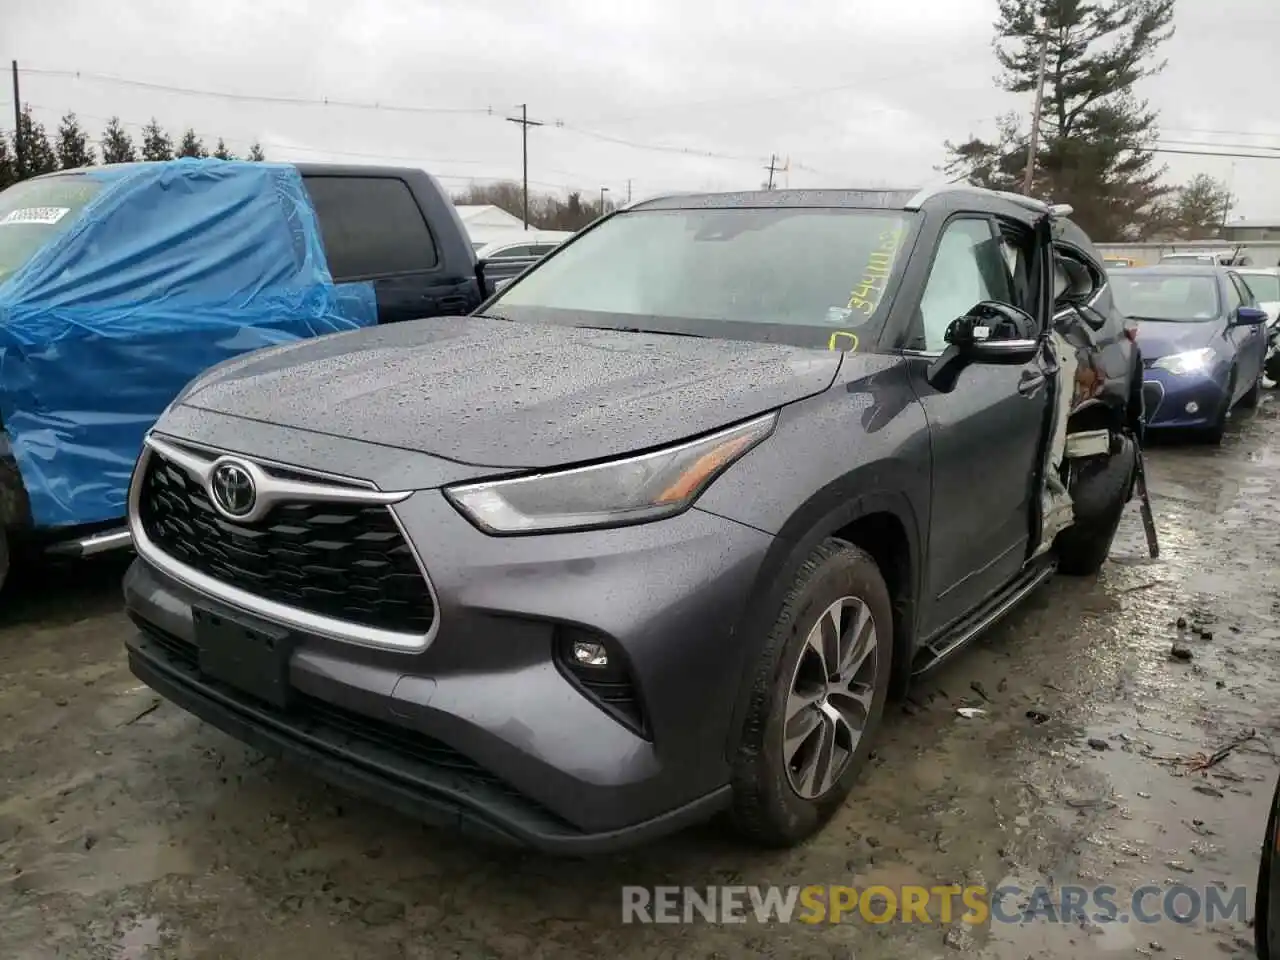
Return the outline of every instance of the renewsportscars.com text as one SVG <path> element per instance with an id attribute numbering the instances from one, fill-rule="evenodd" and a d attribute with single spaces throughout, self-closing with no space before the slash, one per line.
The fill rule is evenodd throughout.
<path id="1" fill-rule="evenodd" d="M 1113 886 L 1001 886 L 992 890 L 982 886 L 872 886 L 861 888 L 846 885 L 677 887 L 622 887 L 622 919 L 624 923 L 799 923 L 814 924 L 862 921 L 869 923 L 971 924 L 1002 923 L 1017 924 L 1040 918 L 1055 923 L 1207 923 L 1231 919 L 1245 922 L 1252 894 L 1245 888 L 1146 885 L 1125 891 Z"/>

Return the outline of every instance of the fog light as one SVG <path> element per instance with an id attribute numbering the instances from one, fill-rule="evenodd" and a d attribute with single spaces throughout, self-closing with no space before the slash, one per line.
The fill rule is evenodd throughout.
<path id="1" fill-rule="evenodd" d="M 1196 414 L 1199 408 L 1196 402 L 1193 401 L 1186 404 L 1185 408 L 1185 412 L 1192 415 Z"/>
<path id="2" fill-rule="evenodd" d="M 599 668 L 607 667 L 609 663 L 607 652 L 603 644 L 589 641 L 575 641 L 572 646 L 572 656 L 575 662 L 582 665 Z"/>

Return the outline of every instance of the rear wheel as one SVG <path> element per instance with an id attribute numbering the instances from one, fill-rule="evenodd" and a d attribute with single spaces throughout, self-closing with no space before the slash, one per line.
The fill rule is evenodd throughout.
<path id="1" fill-rule="evenodd" d="M 828 539 L 807 558 L 782 604 L 759 661 L 743 733 L 734 766 L 732 819 L 740 832 L 761 844 L 784 847 L 796 845 L 817 832 L 842 805 L 866 760 L 887 700 L 893 653 L 893 621 L 889 591 L 872 557 L 844 541 Z"/>

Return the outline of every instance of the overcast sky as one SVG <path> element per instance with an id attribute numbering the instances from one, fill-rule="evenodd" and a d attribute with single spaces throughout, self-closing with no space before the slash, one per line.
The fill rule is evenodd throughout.
<path id="1" fill-rule="evenodd" d="M 538 189 L 598 191 L 603 185 L 615 199 L 673 190 L 757 188 L 771 153 L 791 160 L 778 182 L 793 185 L 917 185 L 937 179 L 943 140 L 991 133 L 995 114 L 1032 105 L 995 89 L 991 40 L 997 0 L 914 0 L 910 3 L 792 0 L 786 4 L 717 0 L 621 3 L 604 0 L 295 0 L 0 0 L 0 61 L 39 71 L 80 71 L 81 78 L 23 72 L 22 97 L 50 129 L 71 109 L 96 131 L 114 113 L 135 133 L 153 115 L 175 135 L 190 124 L 209 142 L 222 135 L 235 152 L 260 139 L 270 159 L 403 163 L 426 167 L 456 188 L 473 179 L 520 177 L 520 129 L 503 120 L 527 101 L 530 118 L 547 123 L 530 131 L 530 179 Z M 1272 147 L 1276 160 L 1164 156 L 1173 183 L 1203 171 L 1230 182 L 1240 201 L 1233 218 L 1280 221 L 1280 4 L 1272 0 L 1178 0 L 1176 36 L 1164 49 L 1169 69 L 1142 91 L 1159 110 L 1169 148 L 1200 150 L 1189 142 Z M 90 74 L 231 94 L 434 108 L 412 112 L 222 98 L 109 82 Z M 0 129 L 13 126 L 8 82 L 0 85 Z"/>

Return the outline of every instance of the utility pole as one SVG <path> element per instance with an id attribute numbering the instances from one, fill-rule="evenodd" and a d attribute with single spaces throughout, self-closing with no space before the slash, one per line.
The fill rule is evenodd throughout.
<path id="1" fill-rule="evenodd" d="M 600 189 L 600 204 L 599 208 L 601 217 L 605 212 L 604 206 L 605 198 L 605 194 L 610 191 L 608 187 L 602 186 Z"/>
<path id="2" fill-rule="evenodd" d="M 766 190 L 772 191 L 774 188 L 774 179 L 776 168 L 777 159 L 776 154 L 771 154 L 770 164 L 765 168 L 768 172 L 768 180 L 766 186 Z"/>
<path id="3" fill-rule="evenodd" d="M 21 181 L 25 175 L 25 143 L 21 135 L 21 106 L 18 63 L 15 58 L 12 62 L 12 80 L 14 107 L 15 129 L 14 137 L 15 145 L 17 179 Z"/>
<path id="4" fill-rule="evenodd" d="M 628 177 L 627 184 L 627 204 L 629 205 L 632 201 L 632 179 Z"/>
<path id="5" fill-rule="evenodd" d="M 1042 19 L 1040 23 L 1041 37 L 1039 52 L 1037 84 L 1033 110 L 1027 160 L 1022 193 L 1029 197 L 1032 192 L 1041 122 L 1046 74 L 1048 35 L 1047 23 Z"/>
<path id="6" fill-rule="evenodd" d="M 528 129 L 532 126 L 543 126 L 542 122 L 529 120 L 527 116 L 527 104 L 520 104 L 521 116 L 517 118 L 510 117 L 506 119 L 510 122 L 520 124 L 522 129 L 522 159 L 523 181 L 523 219 L 524 229 L 528 231 L 529 219 L 528 162 Z"/>

